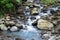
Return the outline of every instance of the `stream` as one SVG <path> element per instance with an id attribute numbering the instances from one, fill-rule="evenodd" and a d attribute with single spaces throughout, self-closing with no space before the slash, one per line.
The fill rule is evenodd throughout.
<path id="1" fill-rule="evenodd" d="M 28 18 L 26 22 L 23 24 L 22 25 L 24 26 L 22 27 L 26 29 L 23 29 L 22 29 L 17 32 L 12 32 L 6 31 L 5 33 L 8 35 L 15 35 L 13 36 L 17 35 L 16 36 L 25 40 L 43 40 L 41 37 L 40 33 L 42 32 L 40 31 L 31 24 L 34 22 L 42 16 L 49 15 L 51 15 L 50 9 L 54 9 L 52 10 L 57 11 L 58 9 L 58 7 L 54 8 L 55 7 L 51 8 L 48 8 L 46 12 L 46 13 L 40 11 L 43 9 L 43 6 L 40 5 L 40 7 L 38 9 L 39 14 L 34 16 L 31 16 L 29 12 L 26 13 L 25 11 L 25 16 Z M 34 17 L 34 19 L 30 19 L 33 17 Z M 17 20 L 18 20 L 18 19 L 17 18 Z M 27 28 L 25 28 L 25 27 L 26 27 Z M 15 40 L 15 39 L 14 38 L 14 40 Z"/>

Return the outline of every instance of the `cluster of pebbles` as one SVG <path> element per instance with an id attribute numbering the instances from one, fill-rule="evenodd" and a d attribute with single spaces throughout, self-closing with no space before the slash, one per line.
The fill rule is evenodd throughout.
<path id="1" fill-rule="evenodd" d="M 3 31 L 7 31 L 8 30 L 13 31 L 17 31 L 22 28 L 22 25 L 20 23 L 16 22 L 14 21 L 16 20 L 12 20 L 11 21 L 10 16 L 6 16 L 5 18 L 1 18 L 0 21 L 0 29 Z"/>

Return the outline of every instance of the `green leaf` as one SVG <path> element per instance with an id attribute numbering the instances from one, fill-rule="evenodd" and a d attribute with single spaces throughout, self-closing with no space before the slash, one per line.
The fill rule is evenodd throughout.
<path id="1" fill-rule="evenodd" d="M 8 3 L 8 0 L 2 0 L 1 3 L 1 4 L 5 4 Z"/>
<path id="2" fill-rule="evenodd" d="M 12 3 L 8 3 L 7 5 L 6 3 L 6 8 L 10 9 L 11 7 L 12 9 L 13 5 Z"/>

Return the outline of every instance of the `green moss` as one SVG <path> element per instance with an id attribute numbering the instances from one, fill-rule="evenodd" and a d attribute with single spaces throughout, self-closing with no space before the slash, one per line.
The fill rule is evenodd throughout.
<path id="1" fill-rule="evenodd" d="M 40 1 L 47 5 L 54 4 L 56 0 L 42 0 Z"/>
<path id="2" fill-rule="evenodd" d="M 15 10 L 15 6 L 19 3 L 23 1 L 20 0 L 0 0 L 0 17 L 4 16 L 3 15 L 2 13 L 3 13 Z"/>

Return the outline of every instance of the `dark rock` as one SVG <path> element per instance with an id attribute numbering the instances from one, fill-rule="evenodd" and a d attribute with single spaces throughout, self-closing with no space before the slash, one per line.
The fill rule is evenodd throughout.
<path id="1" fill-rule="evenodd" d="M 52 15 L 54 15 L 58 12 L 57 11 L 51 10 L 50 13 L 51 11 Z"/>
<path id="2" fill-rule="evenodd" d="M 19 38 L 15 38 L 15 40 L 23 40 L 25 39 Z"/>
<path id="3" fill-rule="evenodd" d="M 37 26 L 37 22 L 35 22 L 31 24 L 34 26 Z"/>

